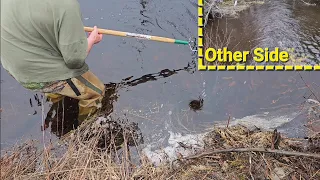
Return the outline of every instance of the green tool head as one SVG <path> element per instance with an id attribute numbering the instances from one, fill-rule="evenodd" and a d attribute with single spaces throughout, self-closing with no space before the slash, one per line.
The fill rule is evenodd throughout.
<path id="1" fill-rule="evenodd" d="M 173 43 L 177 44 L 181 44 L 188 45 L 190 43 L 187 41 L 179 40 L 175 40 L 175 42 Z"/>

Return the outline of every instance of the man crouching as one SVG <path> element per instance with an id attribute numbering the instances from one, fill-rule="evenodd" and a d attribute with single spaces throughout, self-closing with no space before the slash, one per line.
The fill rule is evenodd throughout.
<path id="1" fill-rule="evenodd" d="M 101 105 L 101 101 L 105 93 L 105 86 L 90 70 L 85 60 L 94 44 L 99 43 L 102 39 L 102 34 L 99 34 L 96 25 L 87 38 L 81 17 L 80 7 L 77 0 L 1 0 L 1 40 L 1 61 L 3 68 L 25 88 L 37 92 L 43 92 L 49 100 L 54 103 L 62 100 L 65 96 L 79 100 L 79 121 L 84 120 L 87 116 L 96 112 Z"/>

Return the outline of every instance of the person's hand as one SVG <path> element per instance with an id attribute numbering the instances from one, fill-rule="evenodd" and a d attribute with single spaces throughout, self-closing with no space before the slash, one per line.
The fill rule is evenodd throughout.
<path id="1" fill-rule="evenodd" d="M 103 38 L 103 35 L 98 33 L 98 29 L 97 26 L 94 26 L 94 30 L 91 32 L 89 32 L 89 37 L 87 38 L 95 44 L 99 43 Z"/>

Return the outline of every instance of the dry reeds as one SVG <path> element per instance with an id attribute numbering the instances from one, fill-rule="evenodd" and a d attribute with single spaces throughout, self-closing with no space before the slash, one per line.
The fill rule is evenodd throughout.
<path id="1" fill-rule="evenodd" d="M 133 151 L 128 148 L 134 147 L 142 141 L 140 138 L 135 125 L 125 126 L 117 121 L 112 121 L 108 119 L 99 117 L 97 121 L 86 128 L 78 129 L 73 132 L 66 138 L 62 141 L 57 142 L 46 148 L 46 150 L 41 150 L 35 141 L 31 141 L 15 147 L 5 153 L 0 162 L 1 166 L 1 179 L 129 179 L 134 176 L 140 176 L 144 175 L 149 176 L 148 174 L 143 174 L 141 170 L 138 171 L 133 159 L 130 156 Z M 140 162 L 140 166 L 145 167 L 145 169 L 152 168 L 152 164 L 143 157 L 138 155 Z"/>
<path id="2" fill-rule="evenodd" d="M 317 149 L 310 140 L 306 142 L 299 140 L 290 139 L 282 137 L 278 132 L 263 132 L 258 129 L 250 130 L 242 126 L 236 126 L 229 128 L 216 128 L 205 137 L 205 149 L 202 153 L 184 158 L 179 160 L 181 167 L 175 177 L 178 179 L 188 179 L 196 177 L 203 179 L 320 179 L 320 159 L 319 148 Z M 319 139 L 319 137 L 312 137 L 315 139 Z"/>
<path id="3" fill-rule="evenodd" d="M 99 121 L 86 130 L 80 131 L 75 131 L 64 145 L 59 144 L 49 146 L 46 151 L 41 150 L 37 150 L 37 145 L 35 141 L 30 141 L 14 148 L 2 157 L 0 162 L 1 166 L 1 179 L 160 179 L 192 179 L 196 178 L 207 179 L 319 179 L 320 160 L 319 149 L 313 148 L 316 146 L 308 146 L 308 141 L 303 144 L 303 140 L 286 139 L 276 132 L 263 132 L 258 129 L 254 130 L 250 130 L 241 126 L 237 126 L 226 128 L 216 128 L 205 136 L 205 146 L 203 152 L 187 157 L 181 157 L 173 163 L 165 163 L 156 167 L 142 154 L 138 152 L 135 157 L 131 156 L 133 151 L 129 142 L 137 138 L 131 138 L 133 130 L 120 128 L 112 131 L 106 129 L 110 128 L 111 121 L 107 122 L 104 118 L 104 125 Z M 121 139 L 120 137 L 117 133 L 121 133 Z"/>

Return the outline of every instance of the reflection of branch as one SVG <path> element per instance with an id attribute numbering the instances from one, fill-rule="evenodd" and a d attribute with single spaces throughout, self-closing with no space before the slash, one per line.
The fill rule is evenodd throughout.
<path id="1" fill-rule="evenodd" d="M 303 0 L 301 0 L 303 3 L 309 6 L 316 6 L 316 4 L 314 3 L 310 3 L 306 2 Z"/>
<path id="2" fill-rule="evenodd" d="M 308 88 L 312 94 L 316 99 L 319 103 L 320 100 L 319 99 L 309 86 L 307 84 L 304 80 L 300 73 L 298 72 L 299 75 L 304 83 L 305 83 L 306 87 L 308 87 Z"/>
<path id="3" fill-rule="evenodd" d="M 145 83 L 149 81 L 155 81 L 161 78 L 165 78 L 174 75 L 172 74 L 176 74 L 180 71 L 188 71 L 193 69 L 194 68 L 189 65 L 191 64 L 188 64 L 188 66 L 184 68 L 175 70 L 164 69 L 157 73 L 147 74 L 142 76 L 142 77 L 129 81 L 127 81 L 133 77 L 125 78 L 122 82 L 118 83 L 119 88 L 120 87 L 129 86 L 135 86 L 139 84 Z"/>

